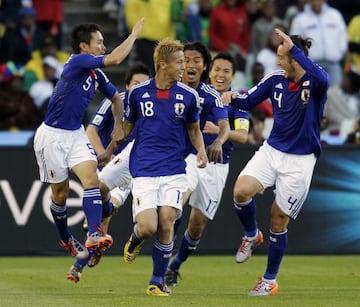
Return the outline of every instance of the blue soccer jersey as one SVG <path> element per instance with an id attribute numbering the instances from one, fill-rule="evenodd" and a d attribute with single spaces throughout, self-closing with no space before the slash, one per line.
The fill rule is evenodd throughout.
<path id="1" fill-rule="evenodd" d="M 320 124 L 322 119 L 324 106 L 327 99 L 327 92 L 329 81 L 327 73 L 320 67 L 304 55 L 302 51 L 294 45 L 291 51 L 292 56 L 301 66 L 306 72 L 299 82 L 293 82 L 286 78 L 283 71 L 279 71 L 266 75 L 257 85 L 250 89 L 244 94 L 238 94 L 236 98 L 232 101 L 232 105 L 245 110 L 250 110 L 269 97 L 272 102 L 274 122 L 273 127 L 267 141 L 267 143 L 277 150 L 287 153 L 296 154 L 307 154 L 314 153 L 317 157 L 321 154 L 320 131 Z"/>
<path id="2" fill-rule="evenodd" d="M 47 112 L 45 118 L 45 124 L 52 127 L 68 130 L 75 130 L 80 128 L 87 108 L 94 96 L 98 88 L 109 100 L 113 97 L 116 91 L 115 86 L 111 83 L 103 72 L 98 68 L 103 66 L 104 56 L 95 56 L 88 54 L 72 54 L 64 66 L 62 74 L 58 82 L 50 99 Z"/>
<path id="3" fill-rule="evenodd" d="M 227 113 L 229 121 L 230 128 L 231 130 L 235 130 L 235 122 L 238 120 L 242 121 L 243 120 L 248 120 L 249 118 L 248 112 L 246 111 L 241 110 L 233 106 L 229 105 L 230 106 L 225 106 Z M 223 159 L 222 163 L 224 164 L 229 163 L 231 153 L 233 149 L 233 142 L 228 140 L 222 145 L 223 153 Z M 207 142 L 208 142 L 212 143 L 217 136 L 218 135 L 208 134 L 204 133 L 203 135 L 204 137 L 204 141 L 206 138 Z M 217 124 L 216 118 L 211 114 L 210 115 L 208 119 L 208 120 L 214 123 L 215 124 Z"/>
<path id="4" fill-rule="evenodd" d="M 111 106 L 112 106 L 112 102 L 106 98 L 102 100 L 97 109 L 92 116 L 91 121 L 90 119 L 89 125 L 93 125 L 93 126 L 97 127 L 97 131 L 101 141 L 105 149 L 110 143 L 111 141 L 111 134 L 113 130 L 114 126 L 114 119 Z M 125 142 L 119 145 L 119 146 L 114 153 L 115 155 L 122 151 L 123 148 L 126 147 L 129 142 L 133 139 L 132 135 L 127 138 Z M 124 110 L 126 109 L 127 103 L 128 91 L 124 91 L 120 93 L 120 96 L 124 102 Z"/>
<path id="5" fill-rule="evenodd" d="M 130 172 L 133 177 L 151 177 L 166 176 L 185 173 L 186 164 L 184 158 L 184 153 L 187 136 L 187 124 L 195 122 L 199 120 L 199 97 L 195 90 L 180 82 L 176 82 L 170 89 L 163 90 L 156 87 L 154 79 L 151 79 L 133 87 L 129 94 L 129 104 L 125 113 L 125 118 L 137 126 L 135 137 L 135 141 L 130 158 Z"/>
<path id="6" fill-rule="evenodd" d="M 201 82 L 196 90 L 199 96 L 200 102 L 200 128 L 202 131 L 205 125 L 206 121 L 213 121 L 216 125 L 219 120 L 228 119 L 228 114 L 226 109 L 223 105 L 221 98 L 216 90 L 209 84 Z M 205 147 L 211 145 L 218 135 L 207 134 L 203 134 Z M 185 156 L 191 152 L 196 154 L 197 152 L 192 145 L 188 139 L 188 144 Z"/>

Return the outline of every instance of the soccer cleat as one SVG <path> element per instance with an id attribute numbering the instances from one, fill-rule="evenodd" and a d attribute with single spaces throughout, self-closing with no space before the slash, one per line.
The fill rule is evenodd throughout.
<path id="1" fill-rule="evenodd" d="M 95 232 L 90 235 L 89 234 L 85 243 L 85 246 L 89 249 L 93 250 L 99 247 L 105 250 L 109 248 L 113 245 L 113 240 L 111 236 L 107 234 L 105 235 L 103 235 L 98 232 Z"/>
<path id="2" fill-rule="evenodd" d="M 171 292 L 171 291 L 163 281 L 161 284 L 155 285 L 149 285 L 146 291 L 146 294 L 150 296 L 159 296 L 163 297 L 170 296 Z"/>
<path id="3" fill-rule="evenodd" d="M 74 281 L 75 283 L 79 282 L 81 277 L 82 267 L 80 265 L 76 264 L 75 264 L 71 266 L 69 271 L 67 273 L 67 279 L 70 280 Z"/>
<path id="4" fill-rule="evenodd" d="M 172 270 L 169 268 L 168 268 L 164 279 L 167 286 L 176 286 L 177 284 L 177 278 L 179 277 L 181 279 L 180 273 L 177 271 Z"/>
<path id="5" fill-rule="evenodd" d="M 60 246 L 66 249 L 69 253 L 71 255 L 79 259 L 85 259 L 87 258 L 89 254 L 87 249 L 77 240 L 72 236 L 68 241 L 67 243 L 61 240 L 60 242 Z"/>
<path id="6" fill-rule="evenodd" d="M 264 241 L 262 232 L 259 229 L 257 235 L 254 240 L 253 238 L 252 240 L 245 236 L 243 237 L 242 242 L 236 254 L 236 262 L 239 263 L 243 263 L 248 259 L 251 257 L 253 248 L 262 244 Z"/>
<path id="7" fill-rule="evenodd" d="M 133 240 L 133 236 L 132 234 L 124 247 L 124 260 L 126 263 L 130 263 L 133 262 L 138 255 L 144 242 L 144 241 L 139 242 L 141 243 L 137 243 Z"/>
<path id="8" fill-rule="evenodd" d="M 248 295 L 251 296 L 272 296 L 277 294 L 278 292 L 278 284 L 275 280 L 275 282 L 271 282 L 267 281 L 263 278 L 260 278 L 259 281 L 254 289 L 250 291 Z"/>
<path id="9" fill-rule="evenodd" d="M 88 261 L 87 265 L 90 267 L 93 267 L 99 263 L 101 259 L 102 255 L 105 250 L 101 247 L 97 247 L 95 250 L 95 251 L 91 257 Z"/>

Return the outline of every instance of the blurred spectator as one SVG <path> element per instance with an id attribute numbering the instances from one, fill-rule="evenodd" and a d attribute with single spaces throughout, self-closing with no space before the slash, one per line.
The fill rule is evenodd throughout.
<path id="1" fill-rule="evenodd" d="M 64 19 L 64 0 L 32 0 L 33 6 L 36 12 L 36 23 L 39 28 L 45 33 L 52 36 L 57 44 L 58 49 L 62 49 L 62 39 L 63 31 L 62 27 Z"/>
<path id="2" fill-rule="evenodd" d="M 297 0 L 297 3 L 293 5 L 288 6 L 284 17 L 284 24 L 287 29 L 290 29 L 293 19 L 299 14 L 304 11 L 304 7 L 307 2 L 307 0 Z"/>
<path id="3" fill-rule="evenodd" d="M 144 17 L 146 21 L 143 26 L 142 31 L 135 43 L 134 47 L 135 57 L 135 61 L 139 61 L 142 62 L 150 68 L 153 74 L 155 73 L 153 58 L 153 51 L 158 42 L 165 37 L 175 38 L 175 29 L 171 13 L 171 1 L 155 0 L 148 1 L 140 0 L 127 0 L 125 4 L 125 15 L 128 29 L 132 29 L 137 21 Z"/>
<path id="4" fill-rule="evenodd" d="M 254 22 L 261 16 L 260 7 L 260 0 L 246 0 L 245 5 L 246 5 L 246 9 L 249 19 L 250 29 Z"/>
<path id="5" fill-rule="evenodd" d="M 331 85 L 339 84 L 341 82 L 342 74 L 342 61 L 346 55 L 348 41 L 347 40 L 346 24 L 340 12 L 336 9 L 330 6 L 323 0 L 308 0 L 303 12 L 296 16 L 293 20 L 292 25 L 290 30 L 290 34 L 300 35 L 303 37 L 307 37 L 313 40 L 312 46 L 309 50 L 309 57 L 327 71 L 329 75 Z"/>
<path id="6" fill-rule="evenodd" d="M 265 140 L 264 134 L 265 126 L 265 118 L 266 118 L 265 114 L 262 110 L 254 109 L 250 111 L 249 112 L 250 125 L 248 137 L 247 144 L 258 145 L 262 145 Z"/>
<path id="7" fill-rule="evenodd" d="M 327 135 L 337 136 L 344 135 L 344 131 L 341 131 L 342 123 L 346 120 L 354 120 L 360 116 L 360 97 L 358 96 L 360 89 L 360 76 L 351 71 L 343 75 L 341 83 L 331 86 L 328 91 L 328 95 L 324 110 L 323 130 L 322 135 L 323 139 Z"/>
<path id="8" fill-rule="evenodd" d="M 43 67 L 43 59 L 48 56 L 52 56 L 55 57 L 58 63 L 57 74 L 58 78 L 60 76 L 64 64 L 68 59 L 69 53 L 59 50 L 56 43 L 55 39 L 50 36 L 46 36 L 42 41 L 39 49 L 33 51 L 31 60 L 27 62 L 25 66 L 23 86 L 23 90 L 29 90 L 33 83 L 39 80 L 43 80 L 45 77 Z"/>
<path id="9" fill-rule="evenodd" d="M 351 132 L 349 132 L 346 138 L 344 143 L 347 144 L 355 144 L 360 145 L 360 118 L 356 118 L 354 122 L 353 128 Z"/>
<path id="10" fill-rule="evenodd" d="M 120 8 L 120 1 L 118 0 L 105 0 L 103 6 L 103 10 L 108 13 L 109 18 L 116 18 L 118 17 L 118 13 Z"/>
<path id="11" fill-rule="evenodd" d="M 41 41 L 45 34 L 37 27 L 35 22 L 36 14 L 35 10 L 31 8 L 21 8 L 18 14 L 18 20 L 17 24 L 15 28 L 7 28 L 3 37 L 0 42 L 1 53 L 0 54 L 0 63 L 4 63 L 8 61 L 13 61 L 17 65 L 25 65 L 27 61 L 31 59 L 31 52 L 39 47 Z"/>
<path id="12" fill-rule="evenodd" d="M 348 52 L 346 64 L 345 71 L 349 71 L 351 70 L 355 72 L 360 75 L 360 14 L 359 14 L 357 15 L 356 15 L 351 19 L 347 29 L 348 35 Z"/>
<path id="13" fill-rule="evenodd" d="M 210 47 L 209 31 L 210 15 L 213 8 L 213 2 L 210 0 L 192 0 L 190 3 L 189 0 L 183 3 L 179 0 L 177 8 L 178 13 L 172 12 L 174 19 L 174 14 L 177 14 L 178 18 L 178 22 L 175 22 L 176 26 L 177 38 L 184 42 L 184 43 L 188 42 L 199 41 L 203 42 L 209 49 Z"/>
<path id="14" fill-rule="evenodd" d="M 243 71 L 245 67 L 246 56 L 249 52 L 250 36 L 250 30 L 249 19 L 245 5 L 245 0 L 223 0 L 220 5 L 220 6 L 213 8 L 210 17 L 209 31 L 210 43 L 210 50 L 218 52 L 229 52 L 237 59 L 237 70 Z"/>
<path id="15" fill-rule="evenodd" d="M 252 66 L 251 73 L 251 78 L 252 79 L 248 80 L 247 87 L 247 89 L 249 89 L 259 82 L 264 76 L 264 72 L 265 70 L 263 64 L 262 64 L 258 62 L 254 62 Z M 267 99 L 255 107 L 255 109 L 260 110 L 264 112 L 265 116 L 270 118 L 273 117 L 273 112 L 271 102 Z M 240 91 L 244 93 L 245 90 Z"/>
<path id="16" fill-rule="evenodd" d="M 282 25 L 275 25 L 273 30 L 270 35 L 268 39 L 268 42 L 266 47 L 260 50 L 256 57 L 256 62 L 261 63 L 264 67 L 264 74 L 267 74 L 273 72 L 273 71 L 283 69 L 278 65 L 277 48 L 281 41 L 280 41 L 278 36 L 275 31 L 275 27 L 280 29 L 285 33 L 287 32 L 285 27 Z"/>
<path id="17" fill-rule="evenodd" d="M 259 51 L 267 46 L 270 35 L 275 25 L 283 24 L 283 20 L 276 16 L 276 9 L 275 0 L 261 0 L 261 15 L 253 24 L 251 28 L 251 41 L 250 45 L 251 53 L 256 57 Z"/>
<path id="18" fill-rule="evenodd" d="M 39 112 L 28 92 L 21 91 L 22 85 L 22 78 L 21 73 L 17 71 L 5 82 L 0 83 L 0 130 L 33 130 L 40 124 L 40 117 Z"/>
<path id="19" fill-rule="evenodd" d="M 210 17 L 213 7 L 212 1 L 210 0 L 199 0 L 199 10 L 200 30 L 200 41 L 202 41 L 209 49 L 210 47 L 209 26 L 210 24 Z"/>
<path id="20" fill-rule="evenodd" d="M 22 7 L 22 1 L 20 0 L 4 0 L 0 1 L 0 23 L 2 26 L 2 31 L 4 32 L 6 28 L 10 28 L 15 29 L 17 24 L 18 18 L 18 13 L 19 11 Z M 4 36 L 2 34 L 0 37 Z"/>
<path id="21" fill-rule="evenodd" d="M 327 3 L 331 6 L 335 8 L 342 13 L 343 16 L 346 24 L 350 23 L 351 18 L 360 12 L 360 1 L 355 0 L 340 0 L 342 1 L 336 0 L 327 0 Z"/>
<path id="22" fill-rule="evenodd" d="M 59 64 L 55 57 L 49 55 L 44 58 L 42 62 L 43 73 L 44 75 L 44 79 L 39 80 L 32 85 L 29 91 L 29 93 L 33 100 L 36 106 L 41 113 L 43 119 L 47 107 L 47 103 L 59 78 L 58 71 Z"/>

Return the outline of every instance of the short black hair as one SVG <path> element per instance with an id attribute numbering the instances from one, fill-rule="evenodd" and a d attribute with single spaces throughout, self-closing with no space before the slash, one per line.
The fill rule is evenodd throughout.
<path id="1" fill-rule="evenodd" d="M 308 51 L 312 44 L 312 40 L 309 38 L 304 39 L 299 35 L 291 35 L 290 37 L 292 41 L 294 44 L 295 45 L 304 52 L 305 55 L 308 56 Z"/>
<path id="2" fill-rule="evenodd" d="M 136 62 L 126 71 L 125 76 L 125 84 L 128 85 L 129 85 L 134 74 L 142 74 L 146 75 L 150 77 L 151 76 L 151 72 L 149 67 L 145 64 L 141 62 Z"/>
<path id="3" fill-rule="evenodd" d="M 200 80 L 205 83 L 208 79 L 208 77 L 210 69 L 211 59 L 211 55 L 209 50 L 205 45 L 205 44 L 200 41 L 193 41 L 195 42 L 190 42 L 185 44 L 184 47 L 184 52 L 188 50 L 193 50 L 198 51 L 202 55 L 204 63 L 206 67 L 206 68 L 202 73 Z"/>
<path id="4" fill-rule="evenodd" d="M 233 72 L 233 76 L 236 72 L 236 61 L 234 57 L 228 52 L 220 52 L 212 59 L 211 66 L 212 66 L 215 60 L 220 59 L 226 60 L 230 62 L 232 64 Z"/>
<path id="5" fill-rule="evenodd" d="M 88 43 L 89 45 L 92 37 L 91 34 L 98 31 L 101 31 L 99 25 L 94 23 L 85 23 L 83 24 L 79 24 L 75 26 L 74 27 L 71 32 L 71 44 L 73 52 L 73 53 L 77 54 L 80 53 L 80 48 L 79 44 L 82 42 Z"/>

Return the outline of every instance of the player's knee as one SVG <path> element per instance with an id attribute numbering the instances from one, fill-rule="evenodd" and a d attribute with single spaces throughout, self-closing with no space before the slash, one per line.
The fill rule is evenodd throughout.
<path id="1" fill-rule="evenodd" d="M 158 224 L 149 222 L 149 223 L 144 224 L 140 223 L 138 223 L 137 229 L 139 234 L 141 238 L 145 239 L 150 237 L 156 233 L 157 231 L 157 225 Z"/>
<path id="2" fill-rule="evenodd" d="M 245 190 L 243 186 L 235 185 L 234 189 L 233 190 L 233 194 L 235 202 L 240 203 L 245 202 L 251 198 L 253 196 Z"/>

